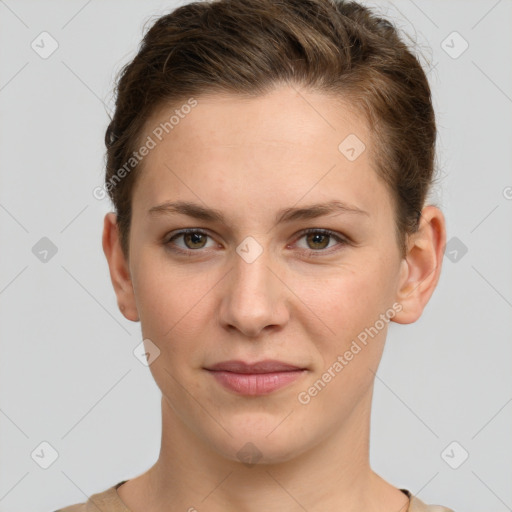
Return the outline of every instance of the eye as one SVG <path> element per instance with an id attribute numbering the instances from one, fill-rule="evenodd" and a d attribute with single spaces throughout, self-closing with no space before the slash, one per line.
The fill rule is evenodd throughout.
<path id="1" fill-rule="evenodd" d="M 331 253 L 331 249 L 337 245 L 341 245 L 342 246 L 348 244 L 348 241 L 343 238 L 336 233 L 330 230 L 314 228 L 310 228 L 302 233 L 302 235 L 298 240 L 305 238 L 306 240 L 307 247 L 303 250 L 310 255 L 315 256 L 319 256 L 326 253 Z M 329 243 L 334 240 L 339 243 L 329 246 Z M 324 250 L 328 248 L 328 251 Z"/>
<path id="2" fill-rule="evenodd" d="M 211 238 L 209 234 L 199 229 L 185 229 L 176 233 L 168 239 L 165 243 L 171 250 L 182 253 L 189 253 L 207 247 L 206 242 L 207 238 Z M 176 240 L 182 238 L 185 246 L 180 246 L 173 242 Z M 213 246 L 215 246 L 214 242 Z"/>
<path id="3" fill-rule="evenodd" d="M 310 256 L 319 256 L 331 253 L 339 249 L 335 246 L 343 246 L 348 244 L 348 241 L 335 232 L 325 229 L 315 228 L 311 228 L 302 232 L 301 235 L 297 240 L 305 239 L 307 247 L 299 248 Z M 207 249 L 207 239 L 212 237 L 205 231 L 198 229 L 184 229 L 177 232 L 170 237 L 164 243 L 169 249 L 175 252 L 190 256 L 194 252 L 200 252 L 201 249 Z M 219 246 L 212 240 L 210 248 Z M 177 244 L 176 241 L 182 239 L 184 245 Z M 331 244 L 334 240 L 338 243 Z"/>

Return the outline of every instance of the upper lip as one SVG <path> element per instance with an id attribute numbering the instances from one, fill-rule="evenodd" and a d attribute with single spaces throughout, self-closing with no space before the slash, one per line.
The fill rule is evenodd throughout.
<path id="1" fill-rule="evenodd" d="M 253 363 L 249 363 L 239 360 L 232 360 L 228 361 L 220 362 L 206 368 L 207 370 L 216 371 L 227 371 L 235 373 L 254 374 L 293 371 L 300 370 L 304 370 L 305 368 L 290 364 L 275 360 L 265 360 Z"/>

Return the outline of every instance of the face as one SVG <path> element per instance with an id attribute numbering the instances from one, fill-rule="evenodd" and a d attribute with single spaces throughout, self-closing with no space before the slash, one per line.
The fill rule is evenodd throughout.
<path id="1" fill-rule="evenodd" d="M 394 232 L 393 200 L 376 173 L 369 154 L 372 142 L 363 118 L 326 95 L 284 87 L 254 99 L 220 95 L 196 98 L 197 104 L 159 141 L 152 131 L 176 109 L 161 110 L 147 123 L 147 132 L 157 144 L 142 161 L 144 166 L 133 195 L 129 269 L 133 295 L 144 338 L 159 348 L 160 354 L 149 367 L 169 409 L 180 424 L 228 459 L 237 460 L 241 448 L 251 441 L 265 461 L 285 461 L 309 449 L 340 430 L 364 402 L 366 410 L 390 320 L 398 318 L 397 294 L 405 275 Z M 256 370 L 212 371 L 214 365 L 229 361 L 258 362 L 267 360 L 285 363 L 300 370 L 286 372 L 274 367 L 271 373 L 255 375 Z M 329 212 L 313 205 L 336 205 Z M 357 138 L 367 147 L 353 146 Z"/>

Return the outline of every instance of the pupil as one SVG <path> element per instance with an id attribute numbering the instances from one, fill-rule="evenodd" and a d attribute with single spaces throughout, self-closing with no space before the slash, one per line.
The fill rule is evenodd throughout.
<path id="1" fill-rule="evenodd" d="M 322 234 L 313 234 L 312 236 L 314 240 L 313 239 L 313 244 L 322 243 L 318 241 L 318 238 L 322 238 L 327 239 L 328 235 Z M 322 248 L 326 245 L 324 244 L 321 248 Z"/>
<path id="2" fill-rule="evenodd" d="M 193 233 L 188 235 L 192 240 L 192 244 L 200 243 L 201 240 L 200 240 L 203 235 L 199 233 Z"/>

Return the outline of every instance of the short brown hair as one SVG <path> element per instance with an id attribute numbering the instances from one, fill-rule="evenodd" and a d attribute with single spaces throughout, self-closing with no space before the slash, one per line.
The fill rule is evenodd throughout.
<path id="1" fill-rule="evenodd" d="M 296 84 L 317 92 L 324 92 L 347 101 L 363 114 L 373 135 L 370 150 L 377 174 L 387 185 L 394 202 L 396 240 L 403 258 L 406 253 L 406 235 L 417 231 L 421 212 L 433 180 L 436 136 L 435 117 L 427 77 L 417 58 L 402 40 L 393 24 L 358 3 L 338 0 L 213 0 L 190 3 L 158 18 L 146 33 L 135 58 L 121 69 L 117 80 L 115 111 L 105 135 L 107 189 L 116 210 L 122 248 L 127 259 L 133 191 L 140 165 L 133 165 L 133 170 L 113 186 L 116 172 L 126 165 L 138 145 L 147 119 L 164 104 L 173 104 L 207 93 L 230 93 L 254 97 L 266 93 L 279 84 Z"/>

